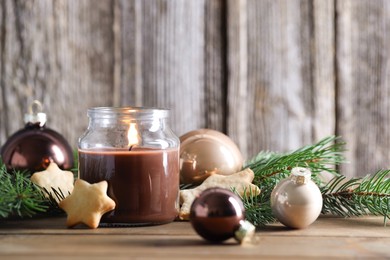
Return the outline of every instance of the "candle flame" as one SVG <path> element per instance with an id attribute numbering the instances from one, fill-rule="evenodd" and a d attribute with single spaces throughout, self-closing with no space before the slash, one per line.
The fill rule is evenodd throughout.
<path id="1" fill-rule="evenodd" d="M 134 145 L 138 144 L 138 132 L 136 128 L 136 124 L 134 123 L 130 123 L 130 125 L 127 136 L 128 136 L 128 145 L 130 148 L 133 144 Z"/>

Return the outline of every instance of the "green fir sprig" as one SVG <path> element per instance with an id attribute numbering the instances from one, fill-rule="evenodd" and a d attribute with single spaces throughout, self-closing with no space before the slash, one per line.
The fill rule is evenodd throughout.
<path id="1" fill-rule="evenodd" d="M 245 163 L 244 168 L 249 168 L 253 170 L 255 174 L 254 184 L 261 186 L 265 186 L 272 185 L 272 186 L 280 180 L 289 176 L 291 169 L 295 167 L 305 167 L 311 169 L 313 176 L 317 178 L 317 174 L 325 171 L 339 176 L 339 174 L 334 167 L 346 161 L 343 155 L 345 143 L 341 141 L 339 137 L 329 136 L 314 144 L 305 146 L 299 149 L 289 153 L 261 152 L 255 157 L 246 163 Z"/>
<path id="2" fill-rule="evenodd" d="M 339 176 L 335 177 L 326 185 L 321 188 L 324 204 L 323 203 L 322 213 L 328 213 L 345 217 L 366 215 L 368 214 L 384 216 L 384 224 L 390 217 L 390 181 L 389 176 L 390 170 L 382 170 L 372 175 L 369 175 L 363 178 L 355 178 L 347 180 L 345 176 Z"/>
<path id="3" fill-rule="evenodd" d="M 0 218 L 17 217 L 30 217 L 38 213 L 43 213 L 47 211 L 48 207 L 46 200 L 38 186 L 37 186 L 31 182 L 27 173 L 22 171 L 14 171 L 8 174 L 6 167 L 0 162 Z"/>
<path id="4" fill-rule="evenodd" d="M 273 187 L 269 186 L 262 186 L 263 189 L 259 195 L 257 196 L 250 194 L 246 196 L 240 196 L 244 205 L 245 211 L 246 220 L 250 221 L 253 225 L 258 226 L 263 226 L 269 223 L 275 222 L 276 220 L 272 212 L 270 201 L 270 195 L 272 191 Z"/>

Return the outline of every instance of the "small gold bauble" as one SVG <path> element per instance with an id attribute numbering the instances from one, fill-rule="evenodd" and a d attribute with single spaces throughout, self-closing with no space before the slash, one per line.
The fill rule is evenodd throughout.
<path id="1" fill-rule="evenodd" d="M 229 175 L 239 171 L 242 167 L 243 161 L 243 157 L 237 146 L 229 137 L 222 133 L 215 130 L 207 129 L 199 129 L 187 133 L 180 137 L 181 144 L 180 151 L 180 182 L 183 184 L 192 184 L 197 185 L 203 182 L 208 177 L 213 174 Z"/>

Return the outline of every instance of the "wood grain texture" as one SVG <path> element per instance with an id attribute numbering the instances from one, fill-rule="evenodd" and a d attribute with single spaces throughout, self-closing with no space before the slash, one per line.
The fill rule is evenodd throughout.
<path id="1" fill-rule="evenodd" d="M 223 131 L 225 118 L 224 105 L 226 97 L 224 82 L 224 66 L 223 19 L 224 3 L 218 0 L 204 2 L 200 1 L 187 2 L 159 1 L 150 2 L 140 1 L 120 1 L 118 5 L 118 33 L 120 54 L 118 54 L 120 67 L 119 100 L 119 105 L 164 107 L 171 108 L 173 127 L 176 133 L 180 135 L 188 131 L 202 127 L 208 127 Z"/>
<path id="2" fill-rule="evenodd" d="M 28 105 L 36 98 L 42 101 L 48 114 L 48 126 L 62 133 L 74 147 L 88 123 L 86 112 L 89 106 L 145 106 L 171 108 L 171 126 L 178 136 L 190 130 L 206 127 L 226 132 L 238 145 L 247 159 L 262 150 L 288 151 L 313 142 L 331 134 L 341 134 L 348 144 L 347 156 L 350 163 L 340 169 L 349 176 L 361 176 L 381 168 L 388 168 L 390 133 L 387 129 L 390 124 L 389 77 L 389 5 L 388 1 L 280 0 L 274 1 L 236 0 L 186 1 L 164 0 L 153 1 L 131 0 L 80 1 L 18 0 L 3 0 L 0 4 L 0 144 L 24 124 L 22 119 Z"/>
<path id="3" fill-rule="evenodd" d="M 87 229 L 80 226 L 75 229 L 66 229 L 64 218 L 56 218 L 36 220 L 8 221 L 0 223 L 0 258 L 12 259 L 17 258 L 68 258 L 76 259 L 95 258 L 110 258 L 120 259 L 139 258 L 222 259 L 294 258 L 298 259 L 307 258 L 378 258 L 383 259 L 389 257 L 388 243 L 390 243 L 390 235 L 387 228 L 383 226 L 383 219 L 379 217 L 349 219 L 341 218 L 320 218 L 308 228 L 299 230 L 288 229 L 279 224 L 273 224 L 257 230 L 253 244 L 246 244 L 241 246 L 232 238 L 221 244 L 210 244 L 197 235 L 189 222 L 176 222 L 165 225 L 133 228 L 101 228 L 93 230 Z"/>
<path id="4" fill-rule="evenodd" d="M 335 83 L 336 81 L 335 68 L 335 6 L 333 0 L 327 0 L 323 1 L 319 0 L 313 2 L 308 14 L 311 20 L 310 46 L 311 58 L 310 64 L 312 91 L 312 96 L 311 100 L 312 106 L 312 135 L 313 141 L 319 140 L 331 134 L 335 134 L 336 124 L 336 92 Z"/>
<path id="5" fill-rule="evenodd" d="M 171 120 L 173 130 L 179 135 L 205 125 L 204 88 L 204 1 L 154 1 L 153 4 L 145 4 L 143 8 L 142 33 L 142 69 L 143 105 L 151 107 L 165 107 L 171 109 Z"/>
<path id="6" fill-rule="evenodd" d="M 131 1 L 121 0 L 116 3 L 116 10 L 115 14 L 116 26 L 114 30 L 116 37 L 115 39 L 117 54 L 115 62 L 116 70 L 116 82 L 115 86 L 116 90 L 115 97 L 116 98 L 115 105 L 120 106 L 143 106 L 143 79 L 142 75 L 143 67 L 143 38 L 142 27 L 144 18 L 142 10 L 143 10 L 143 1 L 137 0 Z"/>
<path id="7" fill-rule="evenodd" d="M 38 99 L 43 103 L 48 116 L 48 126 L 60 132 L 68 139 L 72 146 L 76 146 L 76 140 L 87 126 L 86 109 L 92 106 L 112 104 L 113 54 L 112 37 L 112 10 L 110 1 L 99 1 L 92 5 L 87 1 L 2 1 L 3 24 L 5 32 L 2 36 L 2 83 L 1 88 L 3 94 L 1 116 L 7 120 L 7 124 L 1 124 L 2 140 L 23 126 L 23 116 L 33 99 Z"/>
<path id="8" fill-rule="evenodd" d="M 390 90 L 389 86 L 390 38 L 390 18 L 389 14 L 390 6 L 389 1 L 339 1 L 337 5 L 337 73 L 338 77 L 337 90 L 337 112 L 338 116 L 337 125 L 337 131 L 347 142 L 347 157 L 352 164 L 342 167 L 342 172 L 349 176 L 358 175 L 365 175 L 376 171 L 382 168 L 389 168 L 390 151 L 388 148 L 390 144 L 390 133 L 389 129 L 390 121 Z"/>
<path id="9" fill-rule="evenodd" d="M 247 0 L 241 0 L 237 1 L 233 0 L 228 0 L 228 7 L 227 21 L 228 29 L 228 69 L 228 86 L 227 129 L 227 133 L 236 143 L 245 157 L 248 152 L 248 120 L 247 116 L 250 108 L 248 104 L 247 69 L 247 40 Z"/>
<path id="10" fill-rule="evenodd" d="M 205 69 L 204 76 L 205 83 L 204 86 L 205 91 L 204 98 L 204 105 L 205 109 L 204 113 L 205 121 L 205 127 L 221 131 L 222 132 L 226 132 L 227 106 L 227 57 L 226 53 L 227 49 L 227 31 L 226 22 L 227 2 L 224 0 L 205 1 L 205 31 L 204 62 Z"/>
<path id="11" fill-rule="evenodd" d="M 335 123 L 334 102 L 333 31 L 333 1 L 261 1 L 243 1 L 247 7 L 239 7 L 240 1 L 231 1 L 229 7 L 229 61 L 229 133 L 233 136 L 247 156 L 254 155 L 261 150 L 285 151 L 294 149 L 317 140 L 334 132 Z"/>

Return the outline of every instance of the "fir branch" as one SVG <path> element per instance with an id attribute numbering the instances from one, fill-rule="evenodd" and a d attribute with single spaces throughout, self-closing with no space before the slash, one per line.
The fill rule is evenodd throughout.
<path id="1" fill-rule="evenodd" d="M 4 218 L 17 216 L 20 217 L 30 217 L 37 213 L 41 213 L 47 210 L 46 200 L 43 196 L 38 187 L 31 182 L 28 175 L 24 172 L 18 171 L 13 171 L 12 173 L 8 173 L 5 165 L 1 163 L 0 170 L 0 217 Z"/>
<path id="2" fill-rule="evenodd" d="M 64 212 L 59 206 L 59 202 L 66 198 L 66 197 L 60 188 L 56 189 L 52 187 L 51 187 L 50 191 L 45 188 L 41 187 L 38 186 L 43 195 L 46 199 L 46 202 L 48 206 L 48 208 L 46 212 L 47 215 L 58 215 L 64 213 Z M 67 194 L 70 195 L 70 193 Z"/>
<path id="3" fill-rule="evenodd" d="M 263 182 L 272 182 L 268 184 L 275 185 L 279 180 L 288 176 L 293 167 L 303 167 L 310 168 L 314 176 L 321 172 L 326 171 L 335 175 L 339 175 L 338 174 L 334 166 L 338 165 L 345 162 L 343 154 L 345 142 L 338 141 L 340 137 L 330 136 L 323 139 L 316 144 L 305 146 L 295 151 L 289 153 L 283 154 L 271 152 L 261 152 L 253 159 L 246 163 L 245 168 L 248 167 L 254 171 L 255 175 L 254 184 L 261 186 Z"/>
<path id="4" fill-rule="evenodd" d="M 323 213 L 329 213 L 345 217 L 366 215 L 367 214 L 379 215 L 384 217 L 384 224 L 390 217 L 390 180 L 388 177 L 390 170 L 383 170 L 363 178 L 354 178 L 346 181 L 345 176 L 336 176 L 325 186 L 321 188 L 323 196 Z"/>
<path id="5" fill-rule="evenodd" d="M 276 220 L 272 212 L 269 196 L 273 189 L 269 190 L 264 190 L 257 196 L 250 194 L 247 196 L 240 196 L 244 205 L 245 211 L 245 218 L 255 226 L 265 226 L 266 224 L 275 222 Z"/>

